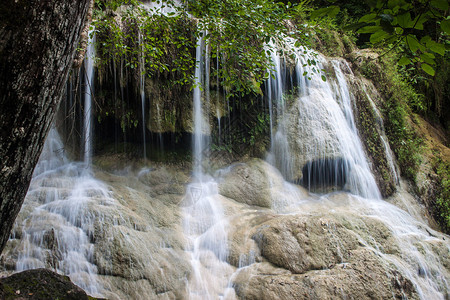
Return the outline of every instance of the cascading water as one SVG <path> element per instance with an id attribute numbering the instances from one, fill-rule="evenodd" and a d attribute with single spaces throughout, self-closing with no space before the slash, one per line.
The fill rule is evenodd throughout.
<path id="1" fill-rule="evenodd" d="M 399 172 L 397 167 L 395 164 L 394 159 L 394 155 L 389 145 L 387 136 L 386 136 L 384 124 L 382 116 L 380 112 L 373 101 L 370 96 L 366 93 L 366 95 L 369 101 L 376 116 L 377 126 L 379 127 L 380 137 L 381 140 L 386 154 L 386 158 L 392 175 L 393 175 L 394 182 L 397 184 L 399 183 Z"/>
<path id="2" fill-rule="evenodd" d="M 50 131 L 45 143 L 44 148 L 37 165 L 22 210 L 30 211 L 20 226 L 22 230 L 21 251 L 16 263 L 16 271 L 39 268 L 50 268 L 56 271 L 69 276 L 78 285 L 84 289 L 90 294 L 100 296 L 103 288 L 97 279 L 97 266 L 93 263 L 94 247 L 92 240 L 95 220 L 100 216 L 89 208 L 94 201 L 113 202 L 105 185 L 93 178 L 90 169 L 92 162 L 92 102 L 94 87 L 94 61 L 95 51 L 94 47 L 95 39 L 91 30 L 85 62 L 85 90 L 84 94 L 83 135 L 84 163 L 70 163 L 65 154 L 65 149 L 57 131 L 54 126 Z"/>
<path id="3" fill-rule="evenodd" d="M 304 50 L 297 50 L 298 55 L 295 69 L 298 88 L 298 95 L 294 97 L 294 103 L 287 108 L 283 100 L 281 105 L 277 103 L 277 130 L 273 137 L 272 145 L 268 160 L 278 168 L 287 180 L 301 180 L 307 188 L 314 190 L 328 184 L 336 186 L 344 186 L 353 193 L 367 197 L 380 198 L 380 194 L 370 170 L 353 118 L 350 94 L 341 67 L 350 69 L 340 61 L 333 61 L 331 65 L 335 79 L 330 78 L 325 82 L 317 75 L 311 75 L 309 80 L 305 82 L 304 75 L 305 71 L 310 71 L 305 66 L 307 61 L 316 61 L 317 69 L 323 69 L 326 62 L 324 58 L 320 56 L 316 58 L 310 54 L 303 54 Z M 268 85 L 271 89 L 270 94 L 279 96 L 275 97 L 279 102 L 283 97 L 280 90 L 282 75 L 278 56 L 273 56 L 275 67 L 277 85 L 273 81 Z"/>
<path id="4" fill-rule="evenodd" d="M 299 92 L 290 108 L 281 109 L 277 103 L 277 112 L 282 112 L 276 117 L 277 130 L 273 137 L 271 149 L 268 160 L 278 168 L 286 179 L 291 180 L 295 174 L 294 165 L 304 165 L 302 172 L 303 177 L 301 181 L 308 188 L 327 184 L 340 185 L 357 196 L 350 196 L 350 201 L 347 205 L 350 213 L 377 218 L 390 228 L 401 250 L 400 258 L 386 254 L 379 246 L 373 247 L 374 237 L 359 237 L 364 245 L 372 249 L 381 257 L 398 268 L 414 284 L 420 299 L 445 299 L 443 291 L 448 291 L 448 280 L 444 266 L 434 253 L 428 241 L 435 239 L 422 225 L 407 213 L 382 200 L 378 188 L 372 175 L 358 134 L 353 115 L 351 99 L 344 72 L 352 73 L 345 61 L 333 60 L 328 63 L 333 71 L 326 82 L 313 74 L 309 80 L 305 80 L 305 67 L 308 61 L 315 59 L 319 70 L 328 62 L 324 57 L 297 56 L 296 75 Z M 332 194 L 321 197 L 326 202 L 308 201 L 299 202 L 298 210 L 306 214 L 313 213 L 310 207 L 323 206 L 319 211 L 326 209 L 333 210 L 343 205 Z M 267 82 L 269 97 L 278 94 L 280 85 L 276 81 L 281 75 L 277 56 L 273 56 L 276 75 Z M 398 178 L 388 143 L 385 144 L 387 159 L 394 177 Z M 287 148 L 294 154 L 294 158 L 285 155 Z M 280 101 L 281 97 L 275 97 L 276 101 Z M 381 123 L 381 131 L 385 130 Z"/>
<path id="5" fill-rule="evenodd" d="M 268 157 L 268 161 L 277 166 L 284 175 L 290 178 L 292 173 L 292 166 L 289 158 L 291 157 L 290 152 L 285 125 L 283 122 L 279 122 L 275 134 L 273 134 L 273 119 L 274 115 L 272 111 L 272 106 L 274 102 L 276 106 L 276 115 L 278 119 L 285 114 L 286 106 L 284 96 L 285 96 L 282 72 L 282 61 L 278 52 L 272 50 L 271 55 L 271 59 L 274 67 L 267 82 L 268 90 L 267 90 L 270 114 L 271 140 L 271 151 Z M 272 49 L 276 47 L 271 44 Z"/>
<path id="6" fill-rule="evenodd" d="M 85 163 L 68 162 L 56 129 L 51 129 L 9 246 L 16 249 L 13 254 L 16 270 L 45 267 L 70 276 L 73 281 L 94 296 L 127 299 L 235 299 L 296 299 L 326 290 L 327 283 L 335 290 L 351 286 L 357 289 L 340 290 L 336 298 L 349 299 L 359 292 L 369 296 L 372 275 L 387 278 L 388 294 L 392 291 L 392 298 L 398 297 L 397 290 L 406 298 L 412 288 L 420 299 L 447 299 L 449 291 L 448 237 L 433 230 L 404 211 L 381 199 L 362 147 L 354 121 L 351 96 L 346 77 L 351 71 L 344 61 L 316 57 L 299 49 L 295 68 L 298 90 L 286 91 L 294 77 L 286 79 L 286 64 L 278 54 L 273 54 L 273 73 L 266 85 L 266 96 L 270 106 L 271 147 L 267 162 L 255 159 L 247 160 L 216 172 L 214 179 L 203 171 L 208 168 L 209 138 L 209 67 L 207 41 L 199 37 L 196 50 L 195 88 L 193 94 L 193 180 L 187 185 L 188 175 L 176 165 L 170 171 L 154 166 L 144 169 L 134 179 L 130 170 L 112 173 L 95 170 L 97 177 L 109 181 L 110 187 L 92 177 L 91 155 L 84 156 Z M 303 74 L 314 59 L 317 69 L 329 69 L 326 83 L 313 73 L 308 80 Z M 221 117 L 227 117 L 226 108 L 217 112 L 219 131 L 226 141 L 232 141 L 230 126 L 222 126 Z M 114 65 L 114 102 L 118 97 L 118 85 L 126 76 Z M 83 120 L 84 140 L 90 140 L 91 114 L 85 114 Z M 341 187 L 344 191 L 329 193 L 335 189 L 320 188 L 327 184 Z M 145 108 L 142 76 L 140 81 L 142 112 Z M 86 87 L 94 83 L 86 65 Z M 291 269 L 295 264 L 312 266 L 301 271 Z M 93 153 L 90 142 L 83 144 L 85 153 Z M 395 159 L 387 157 L 393 174 L 395 170 Z M 86 93 L 84 108 L 90 107 L 90 93 Z M 297 294 L 283 294 L 287 286 L 292 287 Z M 311 193 L 292 182 L 302 184 L 318 194 Z M 358 262 L 369 276 L 359 273 Z M 163 115 L 162 107 L 156 106 L 158 115 Z M 301 287 L 304 282 L 311 283 L 307 290 Z M 389 145 L 385 142 L 386 154 L 390 154 Z M 124 85 L 120 84 L 122 98 L 124 94 Z M 377 262 L 381 269 L 371 269 Z M 271 298 L 273 289 L 279 294 Z M 295 223 L 302 218 L 306 223 Z"/>
<path id="7" fill-rule="evenodd" d="M 98 199 L 105 201 L 112 201 L 105 186 L 90 176 L 82 163 L 69 163 L 64 152 L 64 147 L 55 128 L 52 128 L 45 143 L 43 152 L 37 165 L 22 210 L 30 212 L 19 226 L 22 230 L 21 249 L 16 265 L 16 271 L 38 268 L 50 268 L 56 271 L 69 276 L 78 285 L 92 295 L 101 295 L 102 288 L 96 278 L 97 268 L 93 263 L 94 246 L 91 238 L 93 233 L 96 214 L 89 209 L 89 204 Z"/>
<path id="8" fill-rule="evenodd" d="M 195 79 L 193 97 L 193 117 L 194 123 L 193 146 L 193 159 L 194 176 L 200 177 L 202 173 L 203 152 L 206 144 L 205 139 L 205 130 L 208 126 L 203 116 L 202 102 L 201 95 L 202 85 L 203 79 L 204 53 L 203 55 L 204 47 L 203 39 L 204 38 L 200 37 L 197 42 L 196 53 L 196 65 L 194 77 Z"/>
<path id="9" fill-rule="evenodd" d="M 89 167 L 92 162 L 92 133 L 93 135 L 92 126 L 92 100 L 94 93 L 94 69 L 95 47 L 95 39 L 94 30 L 89 31 L 89 38 L 85 62 L 85 77 L 84 110 L 84 126 L 83 131 L 84 153 L 84 161 Z"/>
<path id="10" fill-rule="evenodd" d="M 208 153 L 209 143 L 207 136 L 209 132 L 209 121 L 205 119 L 202 102 L 202 89 L 205 90 L 205 102 L 209 94 L 209 80 L 204 80 L 204 74 L 209 77 L 209 71 L 205 70 L 209 65 L 205 57 L 208 53 L 204 54 L 206 48 L 204 38 L 200 37 L 197 42 L 196 55 L 195 83 L 193 96 L 194 106 L 193 116 L 194 120 L 193 154 L 193 168 L 194 182 L 187 186 L 187 192 L 184 200 L 185 206 L 184 211 L 185 215 L 183 224 L 185 233 L 188 238 L 189 245 L 187 247 L 191 257 L 191 263 L 193 270 L 187 286 L 187 292 L 189 299 L 216 299 L 222 297 L 226 292 L 228 284 L 228 277 L 231 271 L 229 266 L 226 262 L 227 256 L 227 242 L 226 223 L 221 204 L 217 201 L 218 191 L 217 183 L 209 176 L 203 173 L 203 164 L 206 159 L 204 154 Z"/>

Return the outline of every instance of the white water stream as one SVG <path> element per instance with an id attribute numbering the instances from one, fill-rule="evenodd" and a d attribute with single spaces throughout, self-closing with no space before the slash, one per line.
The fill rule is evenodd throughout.
<path id="1" fill-rule="evenodd" d="M 194 181 L 187 186 L 187 192 L 183 202 L 185 202 L 183 227 L 188 240 L 187 250 L 190 254 L 193 273 L 188 280 L 187 293 L 189 299 L 214 299 L 223 298 L 228 290 L 232 290 L 228 285 L 228 281 L 232 268 L 226 263 L 227 255 L 227 238 L 226 228 L 227 224 L 221 204 L 217 200 L 218 191 L 217 184 L 214 179 L 203 172 L 204 163 L 209 159 L 204 155 L 209 153 L 210 142 L 208 136 L 210 131 L 209 122 L 205 116 L 203 108 L 209 106 L 209 81 L 204 78 L 209 75 L 209 61 L 205 56 L 208 46 L 203 37 L 199 37 L 197 42 L 196 55 L 195 83 L 193 97 L 194 106 L 193 168 Z"/>
<path id="2" fill-rule="evenodd" d="M 257 251 L 239 252 L 237 269 L 229 264 L 231 242 L 229 234 L 234 224 L 229 220 L 243 218 L 246 214 L 265 214 L 273 219 L 283 213 L 304 216 L 341 213 L 348 217 L 346 226 L 361 226 L 351 216 L 361 216 L 382 221 L 392 235 L 398 248 L 387 252 L 372 236 L 358 235 L 359 244 L 373 252 L 411 281 L 421 299 L 447 299 L 449 290 L 448 272 L 443 261 L 448 258 L 436 255 L 437 246 L 442 242 L 442 235 L 430 229 L 404 211 L 382 200 L 364 153 L 353 118 L 352 99 L 344 73 L 351 72 L 345 62 L 338 60 L 328 61 L 322 57 L 316 58 L 319 70 L 326 65 L 332 71 L 325 83 L 317 74 L 306 80 L 303 74 L 308 56 L 298 56 L 295 70 L 299 88 L 298 93 L 289 99 L 285 97 L 283 73 L 283 58 L 273 53 L 274 71 L 273 78 L 267 81 L 267 96 L 276 109 L 270 112 L 272 143 L 268 159 L 288 180 L 300 173 L 302 164 L 328 158 L 341 159 L 346 163 L 346 182 L 343 189 L 347 191 L 320 195 L 308 194 L 295 185 L 278 179 L 278 171 L 268 174 L 267 194 L 271 197 L 270 207 L 265 208 L 243 204 L 220 195 L 220 181 L 231 169 L 221 170 L 215 178 L 203 172 L 208 163 L 210 129 L 205 110 L 209 103 L 209 64 L 204 54 L 207 42 L 199 37 L 196 50 L 195 87 L 193 93 L 193 173 L 182 201 L 183 228 L 178 233 L 183 236 L 186 258 L 176 254 L 173 240 L 163 241 L 159 247 L 180 260 L 169 260 L 171 256 L 151 257 L 159 251 L 141 251 L 147 265 L 132 255 L 128 257 L 119 252 L 116 258 L 127 260 L 125 266 L 132 270 L 158 262 L 152 270 L 130 278 L 130 282 L 157 281 L 152 277 L 162 277 L 168 284 L 158 292 L 161 299 L 168 299 L 173 278 L 164 278 L 168 274 L 175 274 L 174 278 L 185 276 L 185 297 L 189 299 L 233 299 L 237 297 L 233 282 L 241 271 L 257 263 Z M 60 273 L 69 275 L 73 281 L 93 296 L 105 296 L 105 291 L 116 287 L 104 287 L 105 274 L 100 275 L 94 260 L 97 243 L 109 244 L 116 240 L 115 249 L 139 251 L 140 240 L 123 228 L 115 231 L 122 239 L 109 236 L 106 241 L 95 241 L 104 223 L 102 209 L 117 202 L 106 185 L 92 176 L 90 168 L 92 158 L 91 113 L 84 117 L 85 138 L 85 163 L 72 163 L 66 158 L 63 145 L 54 127 L 50 132 L 22 209 L 24 217 L 15 225 L 21 237 L 14 238 L 18 255 L 16 262 L 16 271 L 41 267 L 51 267 Z M 139 224 L 153 218 L 159 211 L 144 210 L 144 217 L 138 218 L 139 206 L 134 203 L 130 208 L 136 218 L 128 220 L 145 237 L 153 237 L 148 227 L 152 226 L 163 232 L 175 228 L 161 222 Z M 168 273 L 174 261 L 182 266 L 182 259 L 188 260 L 189 272 Z M 93 64 L 87 60 L 86 68 L 88 84 L 92 85 Z M 85 111 L 91 111 L 91 94 L 85 93 Z M 156 199 L 142 197 L 152 208 Z M 124 290 L 131 290 L 135 286 L 124 283 Z M 118 208 L 113 211 L 114 217 L 121 218 Z M 127 270 L 116 270 L 124 279 Z M 390 157 L 391 171 L 395 171 L 394 160 Z M 340 252 L 340 242 L 336 236 L 336 246 Z M 110 179 L 112 185 L 119 176 Z M 157 182 L 171 186 L 172 182 Z M 146 171 L 151 180 L 152 171 Z M 141 77 L 141 101 L 143 91 Z M 141 194 L 146 196 L 150 188 Z M 139 298 L 147 299 L 145 293 Z M 174 204 L 171 209 L 179 209 Z"/>
<path id="3" fill-rule="evenodd" d="M 280 68 L 280 59 L 279 55 L 273 55 L 275 78 L 270 81 L 269 86 L 273 91 L 269 91 L 269 95 L 277 95 L 276 100 L 278 114 L 272 123 L 277 124 L 277 129 L 273 135 L 271 151 L 267 160 L 277 167 L 287 180 L 292 180 L 299 173 L 302 166 L 308 163 L 313 165 L 303 175 L 303 181 L 307 180 L 307 187 L 315 180 L 322 181 L 327 176 L 334 178 L 334 174 L 326 175 L 327 172 L 343 173 L 346 180 L 345 188 L 358 195 L 369 198 L 381 198 L 379 191 L 369 167 L 354 121 L 350 93 L 342 69 L 352 72 L 344 62 L 336 60 L 329 63 L 321 56 L 315 57 L 310 54 L 303 55 L 303 51 L 299 48 L 295 70 L 298 88 L 298 95 L 293 95 L 289 109 L 286 105 L 282 95 L 282 84 L 273 82 L 279 82 L 282 75 Z M 310 74 L 310 80 L 305 80 L 304 71 L 311 72 L 311 67 L 303 67 L 307 60 L 316 60 L 317 69 L 323 69 L 325 64 L 329 64 L 334 74 L 330 74 L 327 81 L 323 81 L 318 74 Z"/>
<path id="4" fill-rule="evenodd" d="M 92 118 L 93 114 L 92 109 L 92 100 L 94 93 L 94 73 L 95 51 L 95 36 L 93 33 L 93 29 L 89 33 L 89 38 L 86 55 L 85 64 L 85 83 L 84 106 L 84 125 L 83 130 L 84 152 L 84 161 L 87 165 L 91 165 L 92 161 L 92 156 L 93 152 L 92 147 L 92 136 L 93 132 L 92 127 Z"/>
<path id="5" fill-rule="evenodd" d="M 91 176 L 84 163 L 72 163 L 66 158 L 63 145 L 55 128 L 52 128 L 44 146 L 39 162 L 36 167 L 32 181 L 22 210 L 29 211 L 29 215 L 24 219 L 22 224 L 16 224 L 22 229 L 19 255 L 16 265 L 16 270 L 20 271 L 29 269 L 49 267 L 60 273 L 67 275 L 78 285 L 92 295 L 99 295 L 102 288 L 97 279 L 97 268 L 93 262 L 94 245 L 91 240 L 94 230 L 94 223 L 99 214 L 89 209 L 90 204 L 96 201 L 113 201 L 109 195 L 106 186 Z"/>

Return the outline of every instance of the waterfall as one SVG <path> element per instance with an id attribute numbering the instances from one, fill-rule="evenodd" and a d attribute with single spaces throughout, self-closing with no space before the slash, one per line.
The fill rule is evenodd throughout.
<path id="1" fill-rule="evenodd" d="M 209 97 L 209 80 L 204 79 L 204 75 L 209 76 L 209 59 L 206 58 L 207 54 L 204 37 L 199 37 L 197 41 L 195 79 L 193 98 L 194 135 L 193 140 L 193 168 L 194 182 L 188 185 L 184 201 L 185 205 L 183 227 L 188 240 L 187 250 L 190 254 L 193 273 L 189 279 L 187 289 L 188 299 L 217 299 L 228 287 L 228 277 L 224 274 L 231 273 L 229 266 L 226 262 L 227 256 L 227 243 L 226 222 L 221 204 L 218 200 L 218 191 L 217 182 L 211 177 L 203 173 L 202 169 L 204 160 L 208 158 L 203 155 L 209 152 L 209 140 L 207 136 L 210 132 L 209 123 L 202 108 L 202 98 L 207 102 Z M 202 97 L 202 89 L 204 93 L 204 97 Z"/>
<path id="2" fill-rule="evenodd" d="M 85 82 L 84 105 L 84 126 L 83 130 L 84 152 L 84 161 L 89 167 L 92 162 L 92 151 L 93 153 L 92 144 L 92 116 L 93 118 L 92 109 L 92 100 L 94 93 L 94 69 L 95 47 L 95 39 L 94 30 L 90 30 L 86 56 L 85 61 Z"/>
<path id="3" fill-rule="evenodd" d="M 322 56 L 315 57 L 310 53 L 304 54 L 304 49 L 298 49 L 295 70 L 297 80 L 298 94 L 294 96 L 293 103 L 286 104 L 283 95 L 282 71 L 280 67 L 280 57 L 272 54 L 272 60 L 275 65 L 273 78 L 267 82 L 269 97 L 274 96 L 276 102 L 277 112 L 274 122 L 278 128 L 272 136 L 271 150 L 267 160 L 277 167 L 287 180 L 300 181 L 311 190 L 322 190 L 326 185 L 339 186 L 361 196 L 378 199 L 381 197 L 374 178 L 370 170 L 354 121 L 350 93 L 341 67 L 351 72 L 348 66 L 343 62 L 336 60 L 330 63 L 333 74 L 329 76 L 327 81 L 323 81 L 318 74 L 310 74 L 305 81 L 305 73 L 311 73 L 312 67 L 307 66 L 313 61 L 318 70 L 324 69 L 327 62 Z"/>
<path id="4" fill-rule="evenodd" d="M 402 190 L 386 201 L 382 200 L 355 124 L 353 97 L 349 85 L 352 72 L 345 60 L 326 58 L 307 49 L 293 49 L 295 56 L 292 60 L 273 51 L 270 57 L 273 66 L 265 85 L 265 103 L 269 104 L 271 142 L 267 160 L 246 157 L 213 173 L 210 161 L 210 101 L 216 104 L 219 147 L 222 140 L 229 144 L 236 141 L 231 116 L 240 113 L 226 95 L 220 96 L 220 82 L 217 76 L 217 95 L 210 93 L 210 46 L 205 34 L 197 38 L 192 109 L 192 168 L 188 169 L 184 160 L 173 162 L 148 161 L 135 177 L 137 161 L 122 169 L 110 171 L 116 166 L 128 163 L 129 156 L 105 151 L 98 159 L 99 164 L 92 168 L 92 105 L 94 86 L 94 56 L 93 37 L 90 41 L 85 63 L 86 76 L 81 79 L 79 93 L 84 102 L 77 113 L 84 141 L 81 146 L 84 162 L 70 162 L 55 126 L 50 130 L 11 238 L 5 250 L 5 270 L 23 270 L 44 267 L 65 275 L 93 296 L 111 299 L 288 299 L 325 297 L 347 299 L 370 295 L 381 288 L 388 297 L 422 299 L 448 299 L 449 290 L 449 237 L 433 230 L 425 223 L 414 218 L 424 213 L 420 208 L 412 215 L 390 203 L 416 204 L 416 199 L 401 198 L 408 192 Z M 106 97 L 113 97 L 115 130 L 121 127 L 118 109 L 125 113 L 129 78 L 125 57 L 111 65 L 111 92 Z M 130 106 L 138 115 L 141 108 L 143 151 L 146 159 L 146 112 L 151 96 L 145 93 L 145 59 L 140 55 L 139 95 Z M 164 105 L 155 102 L 156 124 L 160 146 L 163 150 Z M 380 135 L 392 173 L 398 181 L 395 162 L 385 135 Z M 380 132 L 385 131 L 380 114 L 369 97 L 377 116 Z M 167 12 L 162 3 L 150 2 L 148 7 Z M 326 82 L 313 70 L 327 70 Z M 68 99 L 70 108 L 75 101 L 70 93 Z M 120 139 L 115 131 L 115 135 L 116 151 Z M 145 38 L 139 32 L 140 46 Z M 141 128 L 136 128 L 139 140 Z M 217 51 L 217 70 L 220 56 Z M 104 161 L 106 170 L 101 170 Z"/>
<path id="5" fill-rule="evenodd" d="M 199 176 L 202 172 L 202 164 L 203 156 L 202 152 L 205 145 L 203 137 L 205 124 L 204 123 L 201 96 L 202 82 L 203 74 L 202 69 L 204 60 L 203 49 L 203 37 L 199 37 L 197 41 L 196 52 L 196 65 L 194 77 L 193 108 L 194 131 L 193 138 L 193 160 L 194 175 Z"/>
<path id="6" fill-rule="evenodd" d="M 282 174 L 289 178 L 291 177 L 292 169 L 292 165 L 289 158 L 291 157 L 285 124 L 282 122 L 278 122 L 277 129 L 273 135 L 273 117 L 272 106 L 274 101 L 276 108 L 276 114 L 277 118 L 284 115 L 286 111 L 284 86 L 285 80 L 283 80 L 282 69 L 282 60 L 280 56 L 276 51 L 271 51 L 271 59 L 274 66 L 273 70 L 271 70 L 269 78 L 267 81 L 268 91 L 268 99 L 270 112 L 271 142 L 271 147 L 268 159 L 271 163 L 277 166 Z M 272 49 L 276 47 L 271 44 Z"/>
<path id="7" fill-rule="evenodd" d="M 397 184 L 399 183 L 399 171 L 394 161 L 394 155 L 389 145 L 387 136 L 386 136 L 384 124 L 382 116 L 371 97 L 366 93 L 366 95 L 372 107 L 372 108 L 376 115 L 376 119 L 380 134 L 380 138 L 383 144 L 384 149 L 386 154 L 386 158 L 392 175 L 393 175 L 394 182 Z"/>
<path id="8" fill-rule="evenodd" d="M 94 223 L 99 216 L 98 212 L 90 210 L 89 205 L 96 199 L 104 201 L 113 201 L 104 185 L 90 176 L 82 163 L 71 163 L 66 157 L 63 144 L 56 129 L 52 127 L 46 140 L 43 151 L 34 172 L 33 177 L 22 210 L 29 212 L 21 223 L 17 224 L 21 230 L 22 237 L 19 247 L 20 251 L 16 263 L 16 271 L 39 268 L 49 268 L 68 276 L 78 285 L 92 295 L 101 296 L 102 287 L 97 278 L 97 268 L 93 262 L 94 246 L 92 239 L 94 228 Z"/>
<path id="9" fill-rule="evenodd" d="M 16 264 L 16 271 L 39 268 L 49 268 L 68 276 L 78 285 L 84 289 L 90 294 L 101 296 L 102 287 L 97 278 L 97 266 L 93 263 L 94 247 L 92 239 L 95 221 L 99 214 L 89 210 L 94 199 L 102 199 L 102 201 L 113 201 L 104 185 L 93 178 L 90 172 L 93 150 L 92 142 L 93 138 L 92 120 L 93 116 L 92 103 L 94 92 L 94 78 L 95 36 L 91 29 L 84 65 L 85 73 L 84 80 L 83 134 L 82 146 L 83 152 L 83 164 L 70 162 L 66 156 L 64 146 L 55 127 L 51 128 L 36 168 L 22 209 L 31 212 L 25 218 L 20 226 L 22 230 L 21 249 Z"/>

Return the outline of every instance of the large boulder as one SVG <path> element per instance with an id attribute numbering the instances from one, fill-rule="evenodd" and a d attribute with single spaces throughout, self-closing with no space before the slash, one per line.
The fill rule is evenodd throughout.
<path id="1" fill-rule="evenodd" d="M 298 209 L 295 214 L 285 215 L 274 214 L 271 210 L 256 210 L 249 207 L 230 220 L 229 243 L 229 263 L 240 267 L 231 279 L 238 299 L 377 299 L 400 298 L 416 299 L 440 295 L 446 298 L 449 259 L 447 238 L 431 231 L 422 231 L 415 229 L 405 213 L 382 201 L 360 200 L 345 193 L 338 193 L 319 199 L 305 201 Z M 380 208 L 387 215 L 379 215 Z"/>
<path id="2" fill-rule="evenodd" d="M 47 269 L 33 269 L 14 274 L 8 277 L 0 278 L 0 298 L 6 300 L 21 299 L 19 300 L 31 299 L 39 300 L 48 299 L 86 300 L 95 299 L 95 298 L 89 296 L 80 288 L 70 281 L 70 277 L 61 275 Z"/>
<path id="3" fill-rule="evenodd" d="M 235 278 L 235 289 L 239 298 L 248 300 L 253 299 L 263 300 L 276 299 L 381 299 L 419 299 L 412 283 L 397 271 L 391 268 L 369 249 L 358 249 L 350 252 L 352 257 L 347 263 L 334 265 L 328 268 L 319 270 L 312 270 L 303 274 L 285 274 L 282 269 L 271 267 L 260 268 L 258 264 L 242 270 Z"/>
<path id="4" fill-rule="evenodd" d="M 238 202 L 261 207 L 277 209 L 283 207 L 285 207 L 299 199 L 303 198 L 307 198 L 307 192 L 298 187 L 294 187 L 285 182 L 279 171 L 274 167 L 265 161 L 258 159 L 252 159 L 247 162 L 236 164 L 231 166 L 229 171 L 224 174 L 219 182 L 219 193 L 224 196 Z"/>

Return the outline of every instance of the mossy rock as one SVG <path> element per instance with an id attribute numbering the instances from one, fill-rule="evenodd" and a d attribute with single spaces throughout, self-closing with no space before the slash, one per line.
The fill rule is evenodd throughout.
<path id="1" fill-rule="evenodd" d="M 84 300 L 97 299 L 87 295 L 81 288 L 72 283 L 69 277 L 61 275 L 46 269 L 34 269 L 14 274 L 8 277 L 0 279 L 0 299 L 49 299 Z"/>

